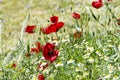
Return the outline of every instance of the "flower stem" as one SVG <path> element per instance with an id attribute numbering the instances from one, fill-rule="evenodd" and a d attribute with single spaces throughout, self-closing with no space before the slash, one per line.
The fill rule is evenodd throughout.
<path id="1" fill-rule="evenodd" d="M 115 16 L 108 5 L 108 3 L 105 3 L 106 6 L 110 13 L 111 13 L 112 17 L 116 19 L 117 20 L 116 16 Z"/>
<path id="2" fill-rule="evenodd" d="M 22 27 L 20 40 L 23 41 L 23 36 L 24 30 L 29 20 L 30 16 L 30 14 L 28 14 L 24 22 Z"/>
<path id="3" fill-rule="evenodd" d="M 79 28 L 78 20 L 76 19 L 75 19 L 76 25 L 75 27 L 78 33 L 79 32 L 82 30 Z"/>

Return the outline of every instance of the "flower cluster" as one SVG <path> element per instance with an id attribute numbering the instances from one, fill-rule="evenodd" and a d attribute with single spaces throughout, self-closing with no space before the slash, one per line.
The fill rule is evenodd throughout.
<path id="1" fill-rule="evenodd" d="M 46 70 L 46 68 L 52 64 L 57 60 L 59 54 L 60 54 L 58 49 L 56 45 L 55 44 L 48 41 L 45 42 L 45 44 L 41 44 L 42 41 L 38 41 L 33 44 L 36 46 L 31 48 L 30 45 L 28 49 L 29 49 L 28 53 L 26 53 L 26 57 L 28 57 L 25 59 L 31 58 L 29 57 L 33 55 L 34 54 L 40 55 L 38 54 L 42 53 L 42 56 L 46 62 L 43 66 L 42 63 L 43 62 L 37 63 L 37 66 L 38 70 L 42 70 L 40 71 Z M 79 44 L 74 45 L 76 50 L 78 49 L 82 50 L 82 46 L 85 53 L 87 52 L 87 54 L 83 54 L 82 56 L 84 60 L 87 60 L 85 61 L 91 64 L 97 62 L 93 57 L 95 55 L 100 56 L 101 58 L 102 54 L 98 51 L 97 52 L 94 46 L 93 48 L 91 44 L 94 44 L 92 43 L 91 42 L 89 47 L 88 43 L 83 41 L 83 44 L 82 42 L 80 46 Z M 64 22 L 59 21 L 59 17 L 57 16 L 53 16 L 51 17 L 50 18 L 50 24 L 46 27 L 40 28 L 39 31 L 40 32 L 46 35 L 53 33 L 57 33 L 62 27 L 63 29 L 64 23 Z M 82 37 L 83 33 L 83 28 L 81 27 L 82 25 L 82 23 L 80 27 L 78 22 L 82 16 L 83 15 L 81 15 L 77 12 L 73 12 L 72 15 L 74 21 L 75 19 L 75 25 L 74 27 L 76 31 L 73 35 L 74 38 L 78 38 Z M 35 25 L 30 25 L 26 26 L 26 27 L 24 31 L 25 32 L 29 34 L 34 34 L 36 31 L 37 26 Z M 93 1 L 91 4 L 91 6 L 97 9 L 102 8 L 100 7 L 104 6 L 104 2 L 101 0 L 97 0 L 99 1 Z M 81 63 L 78 64 L 81 66 L 77 66 L 75 70 L 78 71 L 76 72 L 82 71 L 84 65 Z M 38 80 L 45 80 L 45 77 L 41 74 L 38 73 L 38 77 L 37 75 Z M 65 61 L 67 62 L 65 63 L 71 65 L 69 64 L 75 63 L 75 60 L 71 59 L 69 61 Z M 61 66 L 65 65 L 63 63 L 62 65 L 60 61 L 55 67 Z M 17 66 L 14 62 L 11 67 L 15 69 Z M 116 19 L 116 22 L 119 26 L 120 24 L 120 19 Z M 97 17 L 93 14 L 95 13 L 90 12 L 92 13 L 92 16 Z M 92 53 L 97 53 L 92 56 L 91 57 Z M 106 57 L 105 61 L 109 60 Z M 86 74 L 82 74 L 85 75 L 89 75 L 87 72 Z M 108 2 L 111 1 L 113 0 L 108 0 Z M 52 39 L 55 40 L 59 40 L 57 39 Z M 83 71 L 83 73 L 85 69 L 86 70 L 85 68 Z M 80 67 L 81 69 L 81 70 L 79 69 Z M 104 50 L 103 52 L 105 52 Z M 91 40 L 91 37 L 90 38 Z"/>
<path id="2" fill-rule="evenodd" d="M 58 16 L 53 16 L 51 17 L 50 18 L 51 23 L 48 27 L 42 28 L 40 29 L 42 33 L 43 32 L 45 34 L 49 34 L 55 32 L 56 32 L 61 28 L 64 26 L 64 22 L 58 22 Z"/>
<path id="3" fill-rule="evenodd" d="M 45 45 L 41 45 L 40 42 L 37 42 L 35 43 L 36 47 L 31 48 L 29 52 L 31 53 L 27 53 L 26 56 L 27 57 L 28 57 L 34 53 L 39 54 L 37 53 L 42 52 L 42 54 L 45 60 L 49 61 L 50 63 L 54 62 L 57 58 L 59 53 L 59 51 L 54 48 L 56 47 L 54 43 L 46 42 L 46 44 Z M 45 34 L 48 34 L 59 31 L 59 29 L 63 27 L 64 26 L 64 22 L 58 22 L 58 18 L 59 20 L 58 16 L 54 16 L 50 17 L 51 24 L 47 27 L 43 28 L 40 29 L 41 32 Z M 25 32 L 31 34 L 35 32 L 35 30 L 36 26 L 34 25 L 29 26 L 31 25 L 28 25 L 27 27 L 26 25 Z M 43 66 L 40 65 L 42 64 L 38 64 L 38 68 L 43 70 L 49 66 L 47 62 L 47 64 Z M 38 80 L 44 80 L 44 76 L 41 74 L 38 75 Z M 16 66 L 14 63 L 12 67 L 16 67 Z"/>

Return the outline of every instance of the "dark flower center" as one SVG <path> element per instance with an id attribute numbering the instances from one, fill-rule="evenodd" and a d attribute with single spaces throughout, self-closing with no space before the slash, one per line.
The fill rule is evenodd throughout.
<path id="1" fill-rule="evenodd" d="M 52 50 L 51 52 L 50 50 L 48 53 L 49 56 L 52 56 L 53 54 Z"/>

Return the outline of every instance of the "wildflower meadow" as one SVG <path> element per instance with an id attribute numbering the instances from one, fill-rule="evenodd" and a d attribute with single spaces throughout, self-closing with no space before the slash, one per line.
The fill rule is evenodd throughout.
<path id="1" fill-rule="evenodd" d="M 120 0 L 0 0 L 0 80 L 120 80 Z"/>

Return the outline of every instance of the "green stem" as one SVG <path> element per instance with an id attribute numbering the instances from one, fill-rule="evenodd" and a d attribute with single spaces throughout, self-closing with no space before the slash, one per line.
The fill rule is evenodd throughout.
<path id="1" fill-rule="evenodd" d="M 116 16 L 115 16 L 108 5 L 108 3 L 105 3 L 106 6 L 110 13 L 111 13 L 112 17 L 116 19 L 117 20 Z"/>
<path id="2" fill-rule="evenodd" d="M 78 21 L 79 20 L 75 19 L 76 25 L 75 27 L 78 33 L 79 32 L 81 31 L 79 27 Z"/>
<path id="3" fill-rule="evenodd" d="M 28 14 L 24 22 L 22 27 L 20 40 L 23 41 L 23 36 L 24 30 L 29 20 L 30 16 L 30 14 Z"/>
<path id="4" fill-rule="evenodd" d="M 99 22 L 99 20 L 92 11 L 91 9 L 90 12 L 95 20 L 102 26 L 104 27 L 106 25 L 103 25 L 103 24 Z"/>
<path id="5" fill-rule="evenodd" d="M 78 20 L 76 19 L 75 18 L 76 24 L 76 28 L 79 28 Z"/>

